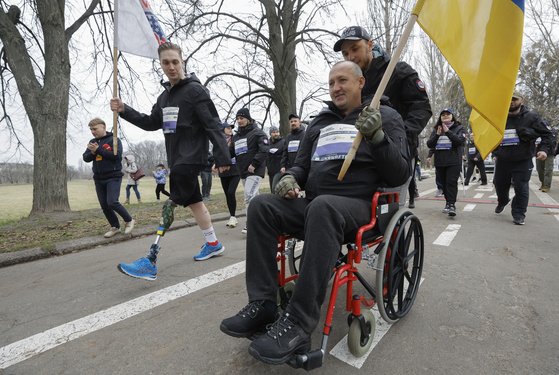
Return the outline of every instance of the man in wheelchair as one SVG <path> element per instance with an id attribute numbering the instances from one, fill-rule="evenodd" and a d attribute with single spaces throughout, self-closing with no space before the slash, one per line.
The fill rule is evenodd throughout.
<path id="1" fill-rule="evenodd" d="M 370 221 L 372 196 L 379 186 L 395 187 L 404 184 L 410 175 L 409 156 L 405 130 L 402 118 L 395 110 L 381 102 L 380 110 L 368 109 L 366 103 L 361 103 L 361 90 L 365 82 L 361 69 L 354 62 L 345 61 L 334 64 L 329 74 L 329 91 L 332 101 L 312 121 L 303 140 L 294 165 L 279 181 L 274 195 L 259 195 L 251 203 L 248 213 L 246 251 L 246 281 L 249 303 L 234 316 L 223 320 L 219 328 L 229 336 L 254 338 L 249 347 L 249 353 L 262 362 L 273 364 L 285 363 L 296 353 L 310 349 L 310 336 L 318 323 L 329 280 L 342 244 L 354 237 L 358 228 Z M 278 271 L 276 261 L 278 237 L 284 233 L 304 239 L 303 256 L 295 289 L 287 307 L 278 317 L 277 296 L 278 287 L 277 278 Z M 337 181 L 338 172 L 358 130 L 366 140 L 360 144 L 354 160 L 342 182 Z M 305 198 L 299 198 L 299 191 L 305 189 Z"/>

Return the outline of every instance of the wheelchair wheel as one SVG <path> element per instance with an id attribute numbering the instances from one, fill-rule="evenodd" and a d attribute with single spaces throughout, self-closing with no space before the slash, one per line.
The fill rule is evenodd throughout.
<path id="1" fill-rule="evenodd" d="M 296 246 L 303 243 L 294 238 L 290 238 L 286 244 L 286 253 L 288 260 L 288 264 L 291 275 L 295 275 L 299 273 L 300 263 L 301 258 L 302 254 L 302 246 Z"/>
<path id="2" fill-rule="evenodd" d="M 283 311 L 286 308 L 292 295 L 295 288 L 295 281 L 290 281 L 282 287 L 278 288 L 277 299 L 277 304 Z"/>
<path id="3" fill-rule="evenodd" d="M 350 326 L 347 340 L 349 351 L 356 357 L 360 357 L 366 354 L 373 342 L 376 329 L 376 321 L 373 313 L 369 310 L 364 309 L 360 312 L 365 320 L 365 330 L 364 332 L 360 323 L 359 319 L 353 318 Z"/>
<path id="4" fill-rule="evenodd" d="M 376 275 L 377 301 L 379 313 L 388 323 L 393 323 L 406 315 L 410 310 L 415 300 L 420 284 L 424 258 L 424 239 L 422 227 L 420 221 L 412 212 L 400 209 L 392 218 L 386 230 L 384 244 L 378 258 L 378 264 L 379 268 Z"/>

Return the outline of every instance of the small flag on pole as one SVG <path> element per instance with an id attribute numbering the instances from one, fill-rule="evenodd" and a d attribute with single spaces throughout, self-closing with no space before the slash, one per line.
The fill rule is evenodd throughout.
<path id="1" fill-rule="evenodd" d="M 520 63 L 524 21 L 524 0 L 418 0 L 412 13 L 418 16 L 417 21 L 434 42 L 461 79 L 464 89 L 466 99 L 472 108 L 470 123 L 474 133 L 476 146 L 484 158 L 501 143 L 506 123 L 511 99 L 514 89 Z"/>
<path id="2" fill-rule="evenodd" d="M 157 49 L 159 45 L 167 41 L 162 28 L 156 16 L 152 10 L 147 0 L 115 0 L 115 45 L 118 50 L 145 57 L 154 59 L 158 59 Z"/>

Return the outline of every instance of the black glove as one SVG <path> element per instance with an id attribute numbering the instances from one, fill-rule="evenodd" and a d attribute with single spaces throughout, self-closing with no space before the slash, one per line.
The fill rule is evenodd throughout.
<path id="1" fill-rule="evenodd" d="M 366 107 L 362 111 L 356 121 L 355 126 L 357 129 L 370 144 L 376 145 L 380 143 L 384 138 L 384 133 L 382 129 L 382 120 L 381 115 L 379 110 L 377 109 Z"/>
<path id="2" fill-rule="evenodd" d="M 289 175 L 284 175 L 277 184 L 275 188 L 275 194 L 283 198 L 285 198 L 285 197 L 290 190 L 300 190 L 300 188 L 296 181 L 296 180 L 293 176 L 288 174 Z"/>

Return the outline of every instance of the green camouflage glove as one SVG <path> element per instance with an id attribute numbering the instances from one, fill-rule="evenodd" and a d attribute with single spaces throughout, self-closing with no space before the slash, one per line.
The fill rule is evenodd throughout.
<path id="1" fill-rule="evenodd" d="M 291 175 L 284 175 L 277 184 L 275 188 L 275 194 L 281 197 L 285 197 L 290 190 L 300 190 L 300 186 L 297 183 L 295 178 Z"/>
<path id="2" fill-rule="evenodd" d="M 370 144 L 376 145 L 380 143 L 384 138 L 384 133 L 382 129 L 382 120 L 381 115 L 379 110 L 367 107 L 362 110 L 362 111 L 356 121 L 355 126 L 357 129 Z"/>

